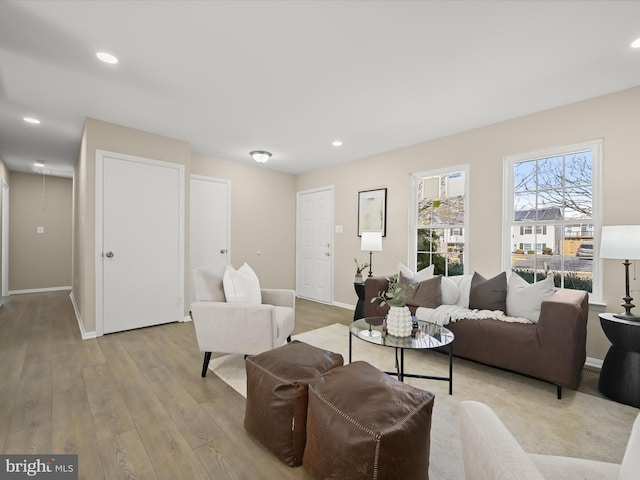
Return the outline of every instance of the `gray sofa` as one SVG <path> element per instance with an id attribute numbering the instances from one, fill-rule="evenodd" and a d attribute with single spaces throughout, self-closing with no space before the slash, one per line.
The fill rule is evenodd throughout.
<path id="1" fill-rule="evenodd" d="M 541 302 L 538 323 L 514 323 L 490 318 L 480 319 L 460 319 L 445 326 L 454 333 L 453 353 L 455 356 L 526 375 L 549 382 L 557 386 L 557 395 L 560 400 L 563 387 L 574 389 L 578 387 L 586 357 L 586 340 L 588 309 L 588 294 L 583 291 L 561 289 L 556 291 Z M 389 306 L 380 306 L 379 300 L 374 300 L 380 291 L 385 291 L 388 284 L 388 277 L 370 277 L 365 283 L 364 313 L 366 317 L 384 316 Z M 418 307 L 414 305 L 409 307 L 414 315 Z"/>

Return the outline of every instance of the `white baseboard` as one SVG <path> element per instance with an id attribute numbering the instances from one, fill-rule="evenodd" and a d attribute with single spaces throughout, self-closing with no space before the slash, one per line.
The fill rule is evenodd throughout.
<path id="1" fill-rule="evenodd" d="M 80 314 L 72 291 L 70 294 L 70 297 L 81 334 L 81 338 L 84 340 L 97 338 L 96 331 L 86 332 L 84 328 L 84 323 Z"/>
<path id="2" fill-rule="evenodd" d="M 585 366 L 600 370 L 602 368 L 603 360 L 591 357 L 587 357 L 585 362 Z"/>
<path id="3" fill-rule="evenodd" d="M 62 286 L 60 287 L 51 287 L 34 289 L 14 290 L 8 291 L 9 295 L 27 294 L 32 293 L 37 293 L 50 292 L 57 291 L 72 290 L 72 286 Z"/>
<path id="4" fill-rule="evenodd" d="M 351 310 L 355 310 L 355 305 L 346 304 L 346 303 L 337 302 L 333 302 L 332 305 L 338 307 Z"/>

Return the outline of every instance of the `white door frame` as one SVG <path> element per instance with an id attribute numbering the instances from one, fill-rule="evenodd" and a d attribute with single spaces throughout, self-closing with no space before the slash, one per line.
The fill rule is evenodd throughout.
<path id="1" fill-rule="evenodd" d="M 180 191 L 179 200 L 179 225 L 180 230 L 179 237 L 179 279 L 180 293 L 184 303 L 184 289 L 185 225 L 185 187 L 185 169 L 184 165 L 119 153 L 96 149 L 95 168 L 95 288 L 96 320 L 96 336 L 102 336 L 104 332 L 103 268 L 103 193 L 103 174 L 104 158 L 108 157 L 128 161 L 132 161 L 170 168 L 178 169 L 179 174 Z"/>
<path id="2" fill-rule="evenodd" d="M 295 269 L 296 273 L 296 292 L 298 289 L 298 283 L 300 280 L 299 276 L 301 267 L 299 259 L 300 255 L 300 242 L 301 240 L 298 234 L 299 230 L 299 204 L 301 196 L 309 194 L 327 191 L 331 192 L 330 219 L 330 263 L 329 261 L 330 269 L 329 284 L 328 288 L 329 292 L 329 304 L 333 303 L 334 265 L 334 242 L 335 238 L 334 223 L 334 216 L 335 210 L 334 195 L 335 191 L 333 185 L 329 185 L 312 189 L 301 191 L 296 193 L 296 265 Z M 310 299 L 319 301 L 318 299 Z"/>
<path id="3" fill-rule="evenodd" d="M 9 185 L 2 181 L 2 215 L 1 236 L 2 258 L 1 285 L 1 290 L 0 295 L 6 298 L 9 294 L 8 284 L 9 276 L 9 226 Z"/>

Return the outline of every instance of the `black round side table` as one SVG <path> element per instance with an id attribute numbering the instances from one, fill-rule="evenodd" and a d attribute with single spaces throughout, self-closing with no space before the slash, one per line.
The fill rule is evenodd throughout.
<path id="1" fill-rule="evenodd" d="M 617 318 L 611 313 L 604 313 L 599 315 L 601 325 L 604 332 L 612 344 L 604 360 L 600 374 L 598 387 L 601 392 L 608 397 L 621 403 L 640 408 L 640 322 L 631 321 Z"/>

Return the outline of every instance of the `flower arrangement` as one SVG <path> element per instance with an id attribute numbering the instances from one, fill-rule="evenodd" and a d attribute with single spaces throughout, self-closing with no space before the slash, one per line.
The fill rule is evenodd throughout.
<path id="1" fill-rule="evenodd" d="M 355 257 L 354 260 L 355 264 L 356 262 L 356 272 L 357 274 L 361 274 L 363 270 L 369 266 L 369 264 L 367 263 L 359 264 L 359 263 Z"/>
<path id="2" fill-rule="evenodd" d="M 378 300 L 380 301 L 380 306 L 383 306 L 387 304 L 391 307 L 402 307 L 406 306 L 406 302 L 407 296 L 415 290 L 415 288 L 412 284 L 400 282 L 397 274 L 392 277 L 387 279 L 389 282 L 388 289 L 384 292 L 379 292 L 377 296 L 371 299 L 372 303 Z"/>

